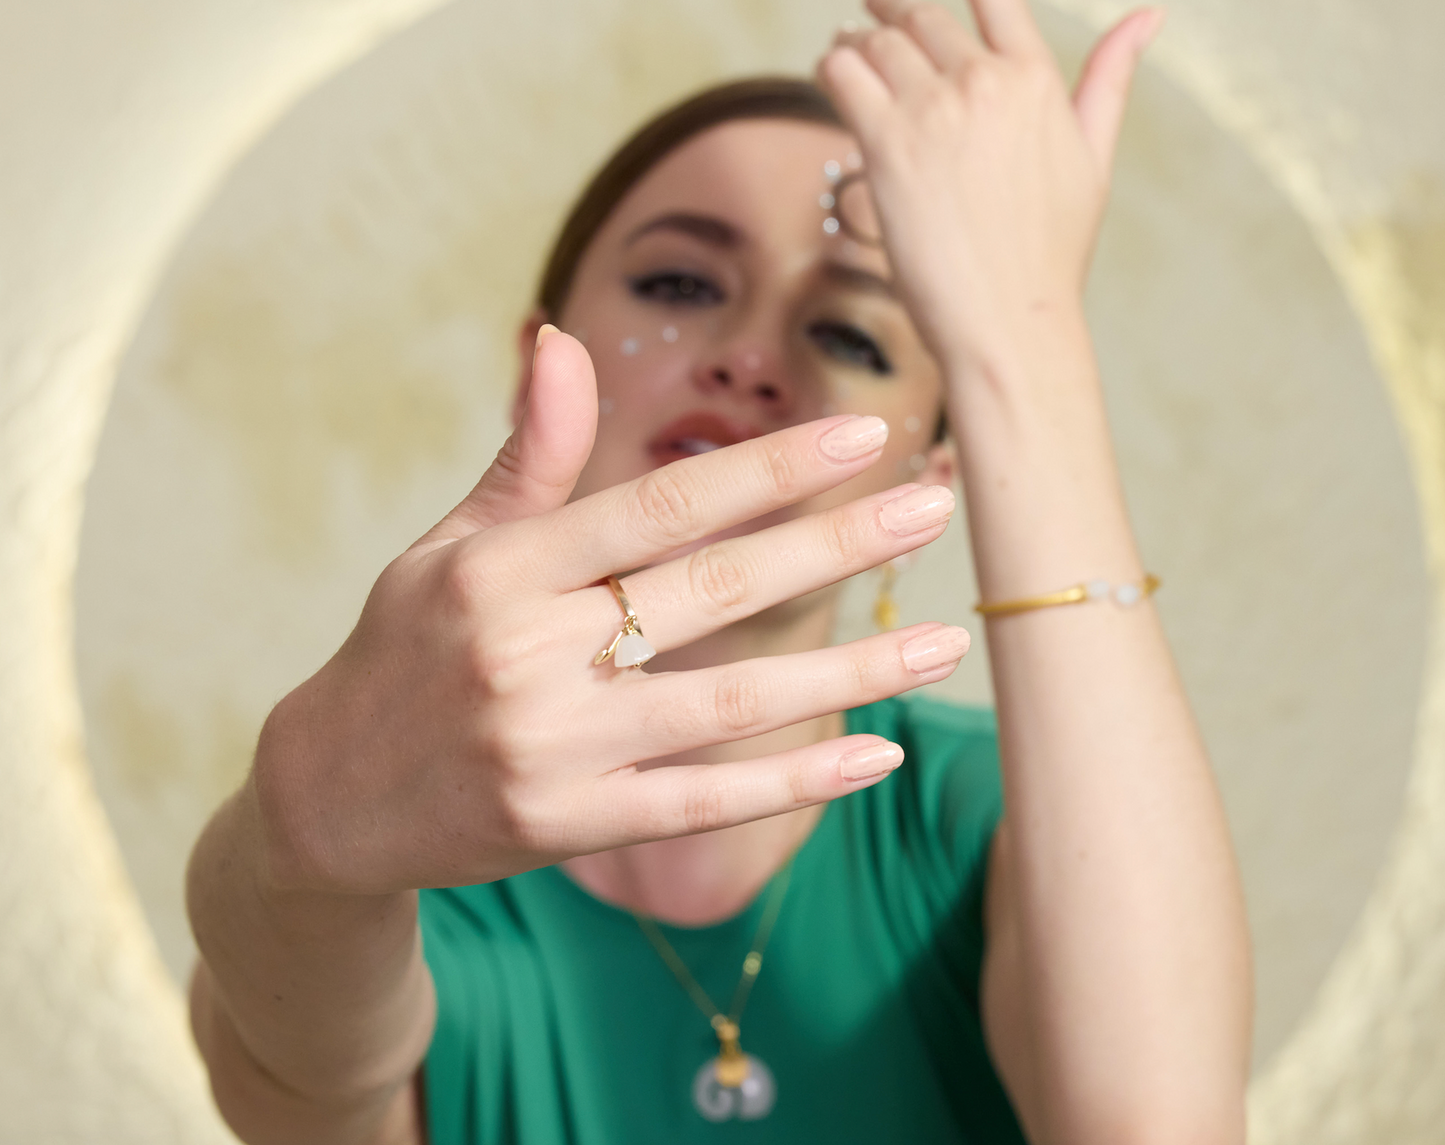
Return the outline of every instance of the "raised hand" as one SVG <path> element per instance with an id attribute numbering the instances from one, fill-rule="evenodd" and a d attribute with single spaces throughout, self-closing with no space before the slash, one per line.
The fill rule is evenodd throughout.
<path id="1" fill-rule="evenodd" d="M 573 338 L 545 326 L 538 342 L 527 408 L 518 428 L 472 495 L 381 574 L 353 634 L 324 669 L 280 704 L 263 732 L 253 775 L 278 881 L 298 888 L 371 893 L 487 881 L 578 854 L 740 823 L 832 799 L 880 779 L 902 759 L 899 749 L 874 736 L 850 736 L 747 762 L 638 769 L 638 764 L 704 745 L 744 738 L 879 699 L 948 676 L 967 647 L 967 633 L 940 624 L 922 625 L 833 648 L 670 674 L 592 664 L 621 626 L 622 612 L 603 578 L 637 568 L 624 582 L 652 644 L 663 652 L 927 543 L 943 532 L 954 503 L 948 489 L 910 485 L 647 566 L 686 545 L 841 484 L 878 459 L 887 429 L 877 418 L 832 417 L 674 463 L 632 482 L 568 503 L 595 434 L 596 387 L 587 353 Z"/>
<path id="2" fill-rule="evenodd" d="M 1125 18 L 1097 43 L 1072 98 L 1024 0 L 970 0 L 979 34 L 967 29 L 942 5 L 915 0 L 867 0 L 880 25 L 872 30 L 843 33 L 819 65 L 819 79 L 860 141 L 890 260 L 920 332 L 945 368 L 990 368 L 1027 334 L 1032 315 L 1076 309 L 1107 195 L 1113 153 L 1135 64 L 1163 20 L 1160 10 L 1139 11 Z"/>

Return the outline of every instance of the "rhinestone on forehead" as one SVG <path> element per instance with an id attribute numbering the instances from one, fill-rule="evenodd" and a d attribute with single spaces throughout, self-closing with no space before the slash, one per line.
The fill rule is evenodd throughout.
<path id="1" fill-rule="evenodd" d="M 621 353 L 626 356 L 632 356 L 637 354 L 641 347 L 640 340 L 635 337 L 627 337 L 622 342 L 620 346 Z"/>
<path id="2" fill-rule="evenodd" d="M 842 166 L 837 160 L 831 159 L 825 162 L 823 169 L 823 173 L 829 182 L 835 182 L 842 176 Z"/>
<path id="3" fill-rule="evenodd" d="M 679 332 L 675 326 L 668 325 L 662 329 L 661 336 L 664 342 L 673 343 L 677 341 L 679 337 Z"/>

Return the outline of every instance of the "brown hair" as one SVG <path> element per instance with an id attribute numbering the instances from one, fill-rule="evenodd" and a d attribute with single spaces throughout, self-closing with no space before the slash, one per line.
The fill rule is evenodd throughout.
<path id="1" fill-rule="evenodd" d="M 728 82 L 704 90 L 667 109 L 639 128 L 594 175 L 571 209 L 553 245 L 540 282 L 537 303 L 550 321 L 557 321 L 566 302 L 578 264 L 589 243 L 623 197 L 655 165 L 678 146 L 713 126 L 740 119 L 787 119 L 843 127 L 842 121 L 825 94 L 810 81 L 785 76 L 767 76 Z"/>

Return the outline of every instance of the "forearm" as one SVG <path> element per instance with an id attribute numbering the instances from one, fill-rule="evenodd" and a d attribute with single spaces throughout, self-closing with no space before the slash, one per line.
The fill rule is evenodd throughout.
<path id="1" fill-rule="evenodd" d="M 1050 1141 L 1126 1141 L 1140 1120 L 1211 1141 L 1242 1137 L 1242 1105 L 1250 1022 L 1250 973 L 1243 909 L 1228 837 L 1209 766 L 1153 606 L 1103 603 L 1036 610 L 990 620 L 988 633 L 998 710 L 1007 812 L 1008 897 L 1031 1057 L 1030 1082 Z M 1094 579 L 1137 582 L 1143 573 L 1120 490 L 1089 341 L 1081 316 L 1039 317 L 1023 352 L 955 370 L 953 410 L 982 596 L 991 602 L 1029 596 Z"/>
<path id="2" fill-rule="evenodd" d="M 188 904 L 202 959 L 191 988 L 192 1023 L 221 1111 L 246 1142 L 373 1142 L 408 1141 L 406 1090 L 427 1048 L 434 1015 L 433 987 L 420 952 L 414 893 L 367 897 L 284 890 L 271 879 L 257 802 L 249 784 L 218 811 L 196 846 L 188 873 Z"/>

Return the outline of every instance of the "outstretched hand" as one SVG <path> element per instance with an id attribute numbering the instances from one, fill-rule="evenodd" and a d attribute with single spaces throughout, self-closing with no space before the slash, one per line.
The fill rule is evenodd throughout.
<path id="1" fill-rule="evenodd" d="M 638 767 L 692 748 L 745 738 L 872 701 L 948 676 L 968 646 L 967 633 L 939 624 L 920 625 L 842 646 L 676 673 L 649 673 L 592 662 L 621 627 L 622 613 L 604 577 L 636 568 L 624 583 L 653 646 L 663 652 L 928 543 L 943 532 L 954 503 L 948 489 L 909 485 L 647 566 L 686 545 L 841 484 L 878 459 L 888 428 L 876 417 L 830 417 L 685 460 L 582 499 L 569 501 L 597 430 L 592 364 L 580 343 L 550 326 L 539 335 L 526 410 L 515 432 L 470 496 L 382 573 L 350 638 L 323 669 L 279 704 L 263 732 L 253 776 L 279 882 L 300 888 L 371 893 L 486 881 L 580 854 L 744 822 L 829 800 L 879 780 L 901 761 L 901 750 L 876 736 L 849 736 L 758 759 L 724 764 Z"/>
<path id="2" fill-rule="evenodd" d="M 894 271 L 921 334 L 944 367 L 987 368 L 1028 334 L 1024 327 L 1033 315 L 1077 307 L 1107 195 L 1114 152 L 1137 59 L 1162 24 L 1162 10 L 1150 9 L 1128 15 L 1097 43 L 1071 96 L 1024 0 L 970 0 L 978 33 L 967 28 L 940 4 L 909 0 L 867 0 L 880 25 L 872 30 L 843 32 L 819 64 L 819 78 L 861 144 L 875 205 Z"/>

